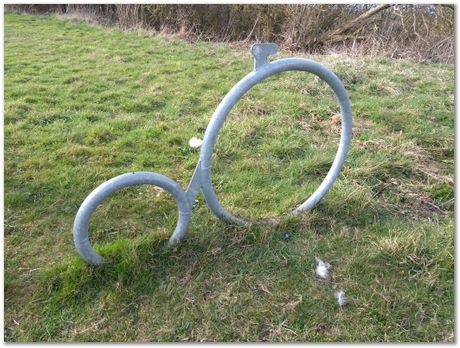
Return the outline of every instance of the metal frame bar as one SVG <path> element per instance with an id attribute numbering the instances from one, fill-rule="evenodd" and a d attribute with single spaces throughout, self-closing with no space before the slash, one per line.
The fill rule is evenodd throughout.
<path id="1" fill-rule="evenodd" d="M 136 172 L 124 174 L 111 179 L 103 183 L 88 195 L 80 207 L 75 218 L 73 228 L 73 236 L 76 249 L 86 262 L 92 264 L 99 264 L 103 262 L 102 258 L 92 247 L 88 237 L 89 220 L 97 206 L 103 202 L 106 197 L 122 188 L 134 185 L 149 184 L 159 186 L 173 195 L 178 205 L 179 215 L 176 227 L 168 242 L 168 247 L 181 240 L 186 233 L 195 199 L 201 189 L 208 205 L 215 215 L 224 220 L 241 225 L 249 224 L 227 211 L 220 203 L 215 193 L 211 180 L 212 155 L 219 131 L 233 106 L 238 102 L 241 97 L 255 85 L 272 75 L 286 71 L 306 71 L 314 74 L 323 80 L 332 88 L 340 105 L 342 125 L 341 136 L 338 150 L 330 170 L 316 191 L 303 203 L 289 214 L 294 215 L 310 209 L 317 204 L 328 191 L 336 179 L 344 163 L 350 144 L 352 133 L 352 116 L 350 102 L 344 86 L 338 77 L 323 65 L 313 60 L 298 58 L 289 58 L 268 62 L 268 56 L 276 53 L 278 48 L 274 43 L 255 44 L 250 48 L 254 58 L 254 70 L 237 83 L 224 98 L 215 111 L 209 123 L 205 133 L 197 166 L 186 191 L 175 181 L 161 174 L 146 172 Z"/>

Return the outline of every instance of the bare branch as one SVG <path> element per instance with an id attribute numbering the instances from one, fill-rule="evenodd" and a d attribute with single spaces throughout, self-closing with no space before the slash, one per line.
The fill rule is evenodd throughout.
<path id="1" fill-rule="evenodd" d="M 306 46 L 317 46 L 323 44 L 333 37 L 339 37 L 344 34 L 349 30 L 366 21 L 373 16 L 378 13 L 386 9 L 391 7 L 393 5 L 387 4 L 383 4 L 370 9 L 354 19 L 346 23 L 340 27 L 334 30 L 327 32 L 318 38 L 314 38 L 311 43 Z"/>

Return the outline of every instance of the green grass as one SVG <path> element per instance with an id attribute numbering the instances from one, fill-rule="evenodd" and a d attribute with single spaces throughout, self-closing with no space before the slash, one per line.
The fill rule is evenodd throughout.
<path id="1" fill-rule="evenodd" d="M 173 251 L 162 248 L 177 220 L 174 199 L 150 186 L 133 187 L 113 195 L 93 214 L 89 238 L 108 262 L 99 268 L 86 265 L 74 250 L 71 232 L 75 212 L 88 193 L 107 179 L 126 172 L 143 170 L 162 173 L 187 186 L 200 153 L 188 146 L 188 138 L 203 135 L 211 115 L 227 91 L 253 67 L 249 49 L 233 48 L 226 44 L 188 43 L 173 37 L 129 33 L 62 18 L 5 13 L 5 215 L 5 341 L 454 341 L 454 215 L 453 211 L 454 135 L 454 65 L 425 65 L 380 57 L 313 56 L 338 74 L 349 93 L 354 113 L 354 136 L 347 161 L 335 185 L 317 207 L 293 220 L 285 215 L 316 189 L 332 163 L 339 137 L 338 107 L 330 89 L 311 75 L 287 72 L 258 85 L 239 102 L 221 131 L 214 155 L 213 184 L 223 205 L 237 215 L 256 222 L 251 228 L 238 228 L 219 221 L 209 210 L 200 194 L 197 200 L 187 236 Z M 315 255 L 332 263 L 331 281 L 323 282 L 314 277 Z M 342 310 L 335 302 L 333 283 L 344 290 L 350 302 Z M 283 241 L 283 231 L 290 230 L 291 240 Z M 276 217 L 277 225 L 264 223 Z"/>

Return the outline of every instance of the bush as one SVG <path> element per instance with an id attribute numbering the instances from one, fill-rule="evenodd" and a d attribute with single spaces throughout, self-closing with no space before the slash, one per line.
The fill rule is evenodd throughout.
<path id="1" fill-rule="evenodd" d="M 287 5 L 269 4 L 254 4 L 250 5 L 232 4 L 217 5 L 213 4 L 193 5 L 186 4 L 174 5 L 167 4 L 159 5 L 148 4 L 138 5 L 83 5 L 6 5 L 8 10 L 23 11 L 40 14 L 53 12 L 69 14 L 95 19 L 101 22 L 117 22 L 122 29 L 130 30 L 143 29 L 180 34 L 190 40 L 227 41 L 269 41 L 276 42 L 283 48 L 293 51 L 316 52 L 320 53 L 329 50 L 349 50 L 354 53 L 363 54 L 382 54 L 393 57 L 410 58 L 422 62 L 437 62 L 454 63 L 454 5 L 373 5 L 291 4 Z M 363 20 L 354 21 L 361 15 L 378 6 L 386 7 L 381 11 Z"/>

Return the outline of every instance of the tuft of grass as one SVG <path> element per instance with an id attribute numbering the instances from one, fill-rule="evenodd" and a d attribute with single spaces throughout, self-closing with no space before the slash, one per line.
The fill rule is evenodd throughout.
<path id="1" fill-rule="evenodd" d="M 390 342 L 453 341 L 454 319 L 454 248 L 453 179 L 454 65 L 418 64 L 400 59 L 335 56 L 313 56 L 336 72 L 346 85 L 354 112 L 354 136 L 346 164 L 329 194 L 311 211 L 289 219 L 286 214 L 316 189 L 333 161 L 340 134 L 337 103 L 328 87 L 312 75 L 291 72 L 270 78 L 246 94 L 232 112 L 221 130 L 214 154 L 212 183 L 223 205 L 235 214 L 257 222 L 248 229 L 227 225 L 212 215 L 200 194 L 197 200 L 186 240 L 172 250 L 162 247 L 176 224 L 177 210 L 172 196 L 151 186 L 130 187 L 112 195 L 97 209 L 90 224 L 90 239 L 107 261 L 100 267 L 87 266 L 74 251 L 71 234 L 74 215 L 88 193 L 105 180 L 128 171 L 154 171 L 167 175 L 186 187 L 199 156 L 188 144 L 189 137 L 202 135 L 216 106 L 231 87 L 253 68 L 249 50 L 235 49 L 226 44 L 188 43 L 166 35 L 150 36 L 55 17 L 5 13 L 5 224 L 5 341 L 309 341 Z M 315 255 L 332 264 L 331 280 L 323 282 L 314 277 Z M 334 298 L 333 283 L 345 291 L 350 303 L 340 309 Z M 287 230 L 291 236 L 287 242 L 282 236 Z"/>

